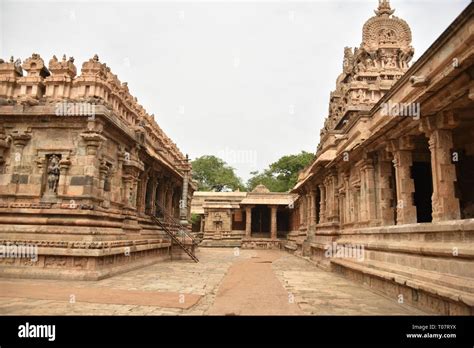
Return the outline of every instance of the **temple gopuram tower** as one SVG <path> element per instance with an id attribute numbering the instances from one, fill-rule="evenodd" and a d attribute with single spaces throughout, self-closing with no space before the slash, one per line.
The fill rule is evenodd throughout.
<path id="1" fill-rule="evenodd" d="M 364 24 L 362 34 L 362 42 L 359 48 L 344 47 L 343 71 L 338 77 L 336 83 L 336 89 L 330 94 L 329 113 L 324 123 L 324 127 L 321 131 L 321 142 L 318 151 L 324 146 L 333 133 L 343 130 L 348 124 L 354 122 L 356 117 L 370 110 L 374 105 L 394 84 L 408 69 L 409 63 L 413 56 L 414 50 L 411 44 L 412 37 L 409 25 L 404 20 L 392 15 L 396 11 L 391 8 L 388 0 L 380 0 L 378 8 L 375 12 L 375 16 L 371 18 Z"/>

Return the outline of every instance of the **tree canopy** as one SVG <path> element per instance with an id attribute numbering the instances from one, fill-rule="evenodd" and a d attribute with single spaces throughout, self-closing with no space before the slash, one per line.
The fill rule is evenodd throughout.
<path id="1" fill-rule="evenodd" d="M 304 151 L 295 155 L 287 155 L 282 157 L 277 161 L 271 164 L 268 169 L 264 170 L 262 173 L 256 172 L 251 173 L 253 176 L 247 181 L 247 189 L 250 191 L 259 184 L 265 185 L 270 191 L 277 192 L 283 192 L 288 191 L 296 184 L 298 176 L 298 172 L 310 164 L 314 157 L 314 154 Z"/>
<path id="2" fill-rule="evenodd" d="M 310 164 L 314 157 L 314 154 L 304 151 L 295 155 L 287 155 L 282 157 L 277 161 L 273 163 L 266 169 L 262 172 L 251 172 L 252 177 L 247 182 L 246 188 L 242 183 L 242 180 L 235 173 L 234 168 L 230 167 L 226 162 L 216 156 L 208 155 L 202 156 L 192 161 L 193 173 L 192 177 L 197 182 L 199 191 L 234 191 L 238 190 L 245 191 L 251 191 L 259 184 L 264 184 L 271 192 L 285 192 L 290 190 L 297 182 L 298 172 Z"/>
<path id="3" fill-rule="evenodd" d="M 245 190 L 242 180 L 235 174 L 234 169 L 221 159 L 212 155 L 208 156 L 202 156 L 192 161 L 193 172 L 192 177 L 198 184 L 198 191 L 224 191 L 229 189 L 233 191 L 238 190 Z"/>

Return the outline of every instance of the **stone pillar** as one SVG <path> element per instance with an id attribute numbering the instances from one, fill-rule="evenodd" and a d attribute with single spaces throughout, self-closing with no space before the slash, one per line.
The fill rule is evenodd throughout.
<path id="1" fill-rule="evenodd" d="M 99 155 L 100 149 L 102 145 L 107 139 L 98 132 L 102 129 L 102 125 L 98 125 L 98 131 L 88 130 L 80 134 L 85 144 L 86 148 L 86 155 L 84 169 L 84 175 L 90 178 L 84 186 L 83 194 L 88 195 L 97 196 L 98 194 L 99 185 L 98 178 L 100 177 L 99 168 Z M 127 164 L 127 160 L 126 158 L 125 164 Z"/>
<path id="2" fill-rule="evenodd" d="M 203 232 L 204 232 L 204 215 L 202 215 L 200 221 L 200 230 L 198 231 Z"/>
<path id="3" fill-rule="evenodd" d="M 161 180 L 159 176 L 157 176 L 156 178 L 155 176 L 154 195 L 154 202 L 152 210 L 154 216 L 160 216 L 161 196 Z"/>
<path id="4" fill-rule="evenodd" d="M 250 239 L 251 235 L 252 217 L 251 212 L 252 208 L 251 206 L 247 206 L 245 207 L 246 215 L 246 224 L 245 237 Z"/>
<path id="5" fill-rule="evenodd" d="M 160 184 L 159 185 L 159 198 L 158 203 L 161 211 L 160 214 L 163 215 L 163 214 L 166 209 L 165 204 L 166 206 L 166 201 L 167 187 L 168 185 L 165 178 L 163 177 Z"/>
<path id="6" fill-rule="evenodd" d="M 392 200 L 395 198 L 393 193 L 394 189 L 391 185 L 392 173 L 392 159 L 389 155 L 389 153 L 384 150 L 379 152 L 378 161 L 378 167 L 377 180 L 378 186 L 377 190 L 379 217 L 383 226 L 395 224 L 394 217 L 394 209 L 392 205 Z"/>
<path id="7" fill-rule="evenodd" d="M 326 220 L 326 190 L 324 185 L 323 184 L 319 184 L 321 185 L 318 185 L 320 192 L 320 201 L 319 212 L 320 216 L 319 223 L 324 223 Z"/>
<path id="8" fill-rule="evenodd" d="M 277 239 L 277 210 L 278 206 L 271 206 L 271 239 Z"/>
<path id="9" fill-rule="evenodd" d="M 184 170 L 183 180 L 182 195 L 179 206 L 180 210 L 180 219 L 183 223 L 187 221 L 187 213 L 188 211 L 187 206 L 189 179 L 189 170 Z"/>
<path id="10" fill-rule="evenodd" d="M 139 200 L 139 205 L 137 205 L 137 211 L 140 213 L 150 213 L 151 209 L 151 202 L 147 202 L 146 199 L 147 193 L 148 183 L 150 179 L 148 175 L 147 174 L 143 174 L 139 182 L 139 188 L 138 192 Z"/>
<path id="11" fill-rule="evenodd" d="M 304 194 L 300 195 L 298 204 L 299 220 L 299 226 L 301 227 L 304 223 Z"/>
<path id="12" fill-rule="evenodd" d="M 120 147 L 117 156 L 117 170 L 115 174 L 112 179 L 112 190 L 113 194 L 112 196 L 114 201 L 118 201 L 122 203 L 125 201 L 124 195 L 125 196 L 123 184 L 123 167 L 125 160 L 125 153 L 124 149 Z"/>
<path id="13" fill-rule="evenodd" d="M 166 182 L 166 180 L 163 188 L 162 203 L 162 214 L 164 215 L 167 211 L 167 203 L 169 188 L 169 182 Z"/>
<path id="14" fill-rule="evenodd" d="M 433 221 L 440 221 L 460 219 L 460 206 L 459 199 L 455 197 L 456 168 L 452 161 L 453 138 L 452 131 L 458 124 L 454 117 L 454 113 L 449 112 L 423 119 L 422 124 L 422 129 L 429 137 L 429 146 L 431 154 L 431 162 L 433 186 L 432 202 L 433 214 L 432 212 Z"/>
<path id="15" fill-rule="evenodd" d="M 152 184 L 151 189 L 152 189 L 151 196 L 151 215 L 154 216 L 156 215 L 156 203 L 155 203 L 157 198 L 156 195 L 156 191 L 158 184 L 158 182 L 156 178 L 154 177 L 150 180 L 152 180 Z"/>
<path id="16" fill-rule="evenodd" d="M 67 195 L 68 182 L 67 177 L 68 170 L 71 164 L 71 161 L 67 158 L 62 158 L 59 163 L 60 167 L 60 174 L 58 186 L 58 195 Z"/>
<path id="17" fill-rule="evenodd" d="M 362 169 L 364 172 L 364 203 L 365 217 L 372 225 L 377 219 L 376 202 L 375 181 L 374 162 L 372 158 L 367 158 L 364 163 Z"/>
<path id="18" fill-rule="evenodd" d="M 339 198 L 337 192 L 338 188 L 337 187 L 337 174 L 333 171 L 329 173 L 327 179 L 327 183 L 326 187 L 327 187 L 326 193 L 327 201 L 327 211 L 326 220 L 328 221 L 335 222 L 339 221 Z"/>
<path id="19" fill-rule="evenodd" d="M 368 220 L 367 197 L 366 177 L 366 173 L 363 162 L 359 171 L 360 179 L 359 200 L 358 216 L 360 222 L 365 222 Z"/>
<path id="20" fill-rule="evenodd" d="M 174 216 L 173 211 L 173 201 L 174 185 L 171 183 L 170 182 L 169 188 L 167 192 L 167 199 L 166 208 L 169 215 Z"/>
<path id="21" fill-rule="evenodd" d="M 125 175 L 123 179 L 124 190 L 125 198 L 124 196 L 125 201 L 124 202 L 127 207 L 133 207 L 134 202 L 133 201 L 133 177 L 129 175 Z"/>
<path id="22" fill-rule="evenodd" d="M 352 210 L 351 208 L 352 216 L 352 221 L 355 222 L 359 222 L 360 220 L 360 199 L 361 195 L 360 188 L 361 190 L 360 183 L 361 182 L 357 182 L 352 191 Z"/>
<path id="23" fill-rule="evenodd" d="M 347 223 L 346 224 L 351 222 L 351 213 L 350 209 L 351 201 L 351 192 L 349 182 L 350 174 L 348 173 L 344 173 L 343 175 L 344 185 L 344 189 L 345 193 L 344 198 L 344 223 Z"/>
<path id="24" fill-rule="evenodd" d="M 316 208 L 317 204 L 316 197 L 316 189 L 311 189 L 310 194 L 310 226 L 312 227 L 316 225 L 317 223 Z"/>
<path id="25" fill-rule="evenodd" d="M 311 224 L 311 200 L 310 193 L 308 192 L 305 197 L 306 214 L 305 216 L 306 220 L 306 224 L 307 228 L 309 228 Z"/>
<path id="26" fill-rule="evenodd" d="M 417 221 L 416 207 L 413 203 L 414 181 L 411 177 L 411 167 L 413 163 L 412 156 L 412 151 L 414 147 L 411 137 L 408 136 L 397 139 L 390 140 L 390 146 L 389 151 L 393 153 L 394 158 L 393 163 L 395 168 L 396 176 L 397 206 L 397 225 L 404 224 L 416 223 Z"/>
<path id="27" fill-rule="evenodd" d="M 345 198 L 346 194 L 345 191 L 341 190 L 340 192 L 339 190 L 339 202 L 340 212 L 339 219 L 342 224 L 346 223 L 345 216 Z"/>
<path id="28" fill-rule="evenodd" d="M 326 215 L 325 213 L 326 222 L 333 222 L 339 220 L 338 213 L 339 215 L 339 198 L 337 192 L 338 188 L 337 187 L 337 176 L 333 169 L 326 176 L 324 180 L 324 185 L 326 189 Z"/>
<path id="29" fill-rule="evenodd" d="M 13 159 L 11 162 L 13 169 L 12 174 L 16 174 L 18 177 L 23 176 L 21 173 L 21 169 L 27 161 L 25 161 L 23 152 L 25 147 L 32 137 L 29 132 L 18 131 L 14 131 L 11 135 L 12 140 L 13 144 L 13 148 L 11 152 Z M 15 183 L 16 184 L 15 191 L 16 194 L 23 193 L 20 187 L 22 181 L 18 179 Z M 46 161 L 46 171 L 47 169 L 47 163 Z"/>

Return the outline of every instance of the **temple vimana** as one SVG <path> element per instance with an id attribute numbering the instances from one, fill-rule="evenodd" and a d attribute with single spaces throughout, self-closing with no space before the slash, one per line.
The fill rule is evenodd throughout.
<path id="1" fill-rule="evenodd" d="M 357 48 L 344 47 L 341 71 L 329 99 L 329 107 L 313 162 L 299 174 L 298 182 L 290 192 L 276 193 L 259 184 L 252 192 L 196 192 L 188 159 L 130 93 L 128 89 L 97 56 L 84 63 L 79 74 L 73 58 L 51 58 L 47 65 L 38 53 L 23 61 L 13 59 L 0 61 L 0 243 L 38 245 L 38 261 L 7 258 L 0 259 L 0 276 L 95 280 L 167 259 L 191 258 L 198 263 L 198 248 L 215 247 L 281 249 L 308 259 L 317 267 L 340 274 L 373 290 L 394 297 L 402 295 L 407 304 L 436 313 L 452 315 L 473 315 L 474 309 L 474 7 L 471 3 L 419 58 L 413 63 L 412 34 L 408 23 L 396 16 L 388 0 L 380 0 L 374 15 L 362 27 L 362 41 Z M 190 224 L 191 212 L 201 217 L 198 223 Z M 354 248 L 363 253 L 353 257 Z"/>

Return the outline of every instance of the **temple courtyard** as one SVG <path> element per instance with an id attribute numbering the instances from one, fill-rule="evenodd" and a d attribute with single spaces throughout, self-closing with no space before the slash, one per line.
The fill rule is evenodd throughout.
<path id="1" fill-rule="evenodd" d="M 400 302 L 400 297 L 390 298 L 367 289 L 362 285 L 342 277 L 336 273 L 323 270 L 317 267 L 308 260 L 279 250 L 243 250 L 236 248 L 200 248 L 197 254 L 200 259 L 199 264 L 189 260 L 166 261 L 97 281 L 79 281 L 32 279 L 0 279 L 0 315 L 419 315 L 428 314 Z"/>

